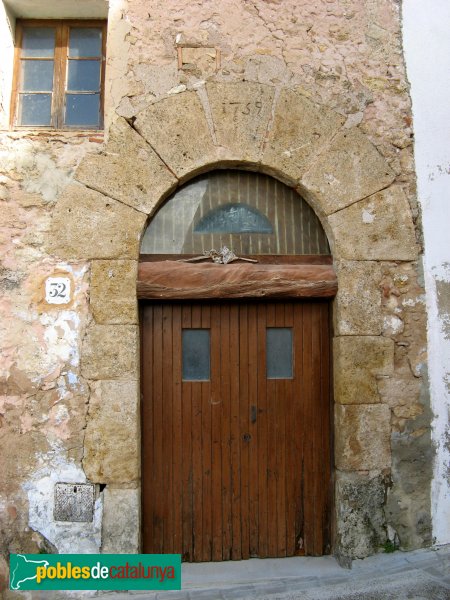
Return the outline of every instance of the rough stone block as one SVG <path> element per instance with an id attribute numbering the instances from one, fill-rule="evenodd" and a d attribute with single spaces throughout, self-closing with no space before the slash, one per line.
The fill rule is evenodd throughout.
<path id="1" fill-rule="evenodd" d="M 102 553 L 139 553 L 139 525 L 140 499 L 139 490 L 135 489 L 118 489 L 107 486 L 104 491 L 104 501 L 102 531 Z"/>
<path id="2" fill-rule="evenodd" d="M 335 327 L 336 335 L 381 335 L 382 329 L 381 296 L 380 283 L 382 276 L 379 263 L 368 261 L 361 262 L 341 261 L 336 264 L 338 280 L 338 292 L 335 302 Z"/>
<path id="3" fill-rule="evenodd" d="M 210 83 L 206 85 L 218 144 L 229 149 L 232 155 L 241 160 L 257 162 L 260 158 L 261 150 L 272 111 L 272 107 L 275 90 L 272 86 L 263 85 L 255 83 Z"/>
<path id="4" fill-rule="evenodd" d="M 345 119 L 340 115 L 330 110 L 316 104 L 295 90 L 283 89 L 275 109 L 273 124 L 270 130 L 262 161 L 264 165 L 268 166 L 297 180 L 301 178 L 309 164 L 342 125 Z"/>
<path id="5" fill-rule="evenodd" d="M 336 467 L 343 471 L 361 471 L 390 468 L 391 463 L 390 432 L 390 410 L 388 406 L 382 404 L 372 405 L 345 405 L 337 404 L 335 408 L 335 447 Z"/>
<path id="6" fill-rule="evenodd" d="M 138 345 L 138 327 L 133 325 L 92 325 L 87 331 L 83 341 L 81 365 L 82 373 L 85 378 L 93 380 L 102 379 L 138 379 L 137 361 Z"/>
<path id="7" fill-rule="evenodd" d="M 100 324 L 131 324 L 136 324 L 138 319 L 137 314 L 136 284 L 137 276 L 137 262 L 128 260 L 112 260 L 92 261 L 90 291 L 90 305 L 95 321 Z"/>
<path id="8" fill-rule="evenodd" d="M 89 480 L 95 483 L 115 484 L 132 482 L 137 480 L 139 476 L 139 446 L 138 419 L 139 387 L 137 381 L 99 381 L 91 383 L 91 393 L 89 405 L 89 412 L 84 443 L 84 450 L 83 467 Z"/>
<path id="9" fill-rule="evenodd" d="M 328 148 L 322 153 L 303 177 L 301 182 L 311 194 L 315 195 L 325 214 L 331 214 L 388 186 L 394 180 L 395 175 L 386 161 L 363 133 L 356 128 L 342 130 L 337 134 Z"/>
<path id="10" fill-rule="evenodd" d="M 204 111 L 196 92 L 184 92 L 164 99 L 151 105 L 138 114 L 135 123 L 135 128 L 149 143 L 163 160 L 178 177 L 182 177 L 209 163 L 216 162 L 217 156 Z"/>
<path id="11" fill-rule="evenodd" d="M 48 237 L 47 248 L 48 252 L 67 259 L 108 258 L 128 258 L 137 259 L 139 252 L 139 239 L 146 220 L 145 215 L 119 202 L 80 185 L 73 184 L 68 186 L 54 208 L 50 233 Z"/>
<path id="12" fill-rule="evenodd" d="M 371 404 L 381 402 L 378 391 L 376 375 L 393 375 L 394 361 L 394 344 L 393 340 L 379 336 L 367 336 L 363 337 L 353 336 L 335 338 L 333 343 L 334 353 L 334 367 L 335 401 L 341 404 Z"/>
<path id="13" fill-rule="evenodd" d="M 86 155 L 76 171 L 76 179 L 88 186 L 143 212 L 149 214 L 164 194 L 177 184 L 177 180 L 145 140 L 123 119 L 119 119 L 111 129 L 109 141 L 103 154 Z"/>
<path id="14" fill-rule="evenodd" d="M 339 258 L 354 260 L 415 260 L 417 256 L 414 227 L 412 220 L 409 204 L 403 190 L 397 186 L 393 186 L 356 203 L 330 216 L 329 221 L 335 241 L 334 250 L 334 255 Z"/>
<path id="15" fill-rule="evenodd" d="M 336 508 L 336 519 L 337 551 L 341 556 L 353 559 L 357 558 L 361 559 L 379 551 L 381 546 L 386 540 L 386 522 L 384 510 L 386 491 L 386 482 L 382 476 L 372 477 L 365 475 L 336 472 L 336 490 L 338 501 Z"/>

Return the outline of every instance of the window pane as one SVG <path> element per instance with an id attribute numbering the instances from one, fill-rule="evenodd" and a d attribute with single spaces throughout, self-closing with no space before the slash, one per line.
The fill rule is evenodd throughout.
<path id="1" fill-rule="evenodd" d="M 182 332 L 182 379 L 188 381 L 208 381 L 210 378 L 210 331 L 206 329 L 184 329 Z"/>
<path id="2" fill-rule="evenodd" d="M 98 28 L 71 28 L 70 31 L 69 54 L 70 57 L 89 57 L 100 56 L 102 47 L 102 30 Z"/>
<path id="3" fill-rule="evenodd" d="M 267 371 L 267 379 L 273 379 L 292 378 L 293 374 L 292 337 L 292 328 L 267 328 L 266 333 L 266 349 Z"/>
<path id="4" fill-rule="evenodd" d="M 68 76 L 67 91 L 98 91 L 100 83 L 100 61 L 80 60 L 70 60 L 68 67 Z"/>
<path id="5" fill-rule="evenodd" d="M 89 126 L 87 127 L 99 126 L 99 112 L 100 102 L 99 94 L 66 94 L 66 105 L 65 124 L 69 126 Z"/>
<path id="6" fill-rule="evenodd" d="M 246 204 L 230 203 L 210 211 L 201 219 L 195 227 L 194 232 L 199 233 L 273 233 L 272 225 L 265 215 L 261 214 L 258 210 Z"/>
<path id="7" fill-rule="evenodd" d="M 53 83 L 54 61 L 32 60 L 22 61 L 21 91 L 52 91 L 53 87 Z"/>
<path id="8" fill-rule="evenodd" d="M 22 56 L 27 57 L 54 57 L 55 39 L 55 28 L 47 28 L 26 28 L 23 30 L 22 51 Z"/>
<path id="9" fill-rule="evenodd" d="M 24 125 L 36 125 L 45 126 L 51 124 L 51 94 L 20 94 L 19 124 Z"/>

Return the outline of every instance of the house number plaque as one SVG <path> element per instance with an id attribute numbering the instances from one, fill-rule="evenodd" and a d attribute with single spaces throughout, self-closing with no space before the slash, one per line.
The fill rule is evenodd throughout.
<path id="1" fill-rule="evenodd" d="M 48 304 L 62 305 L 71 303 L 72 297 L 72 283 L 70 277 L 52 276 L 45 279 L 45 299 Z"/>

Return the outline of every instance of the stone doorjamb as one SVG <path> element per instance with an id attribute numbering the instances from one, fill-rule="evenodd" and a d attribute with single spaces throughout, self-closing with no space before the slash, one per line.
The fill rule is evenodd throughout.
<path id="1" fill-rule="evenodd" d="M 390 471 L 390 407 L 380 401 L 375 377 L 392 375 L 394 366 L 394 341 L 382 335 L 380 261 L 414 261 L 418 257 L 409 203 L 386 160 L 358 127 L 345 128 L 345 117 L 312 101 L 296 89 L 282 89 L 250 82 L 231 83 L 209 82 L 200 92 L 188 91 L 173 95 L 148 106 L 130 123 L 120 117 L 111 128 L 103 153 L 85 156 L 75 174 L 76 181 L 65 189 L 55 207 L 49 252 L 69 261 L 82 259 L 91 262 L 90 304 L 92 319 L 84 336 L 81 352 L 82 371 L 91 389 L 89 416 L 86 430 L 83 468 L 91 482 L 108 484 L 103 529 L 103 551 L 124 552 L 123 539 L 135 540 L 126 550 L 139 550 L 139 482 L 140 476 L 138 318 L 136 296 L 136 279 L 140 239 L 147 222 L 162 203 L 179 185 L 200 173 L 217 168 L 234 167 L 266 173 L 295 188 L 309 202 L 322 222 L 332 248 L 339 289 L 334 305 L 334 338 L 333 342 L 335 421 L 336 513 L 335 547 L 344 557 L 356 554 L 347 536 L 352 525 L 349 488 L 371 474 L 372 479 Z M 108 520 L 108 503 L 127 507 Z M 367 540 L 361 539 L 359 555 L 364 554 Z"/>

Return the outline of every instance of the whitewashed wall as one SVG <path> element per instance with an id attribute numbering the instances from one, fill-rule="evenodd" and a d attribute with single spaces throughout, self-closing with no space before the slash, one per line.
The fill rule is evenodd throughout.
<path id="1" fill-rule="evenodd" d="M 415 139 L 415 155 L 419 200 L 422 209 L 425 245 L 425 260 L 424 264 L 428 311 L 429 371 L 434 418 L 433 425 L 433 439 L 436 449 L 432 492 L 433 534 L 437 544 L 450 543 L 450 284 L 450 34 L 450 4 L 448 0 L 403 0 L 403 39 L 408 77 L 411 85 Z"/>

